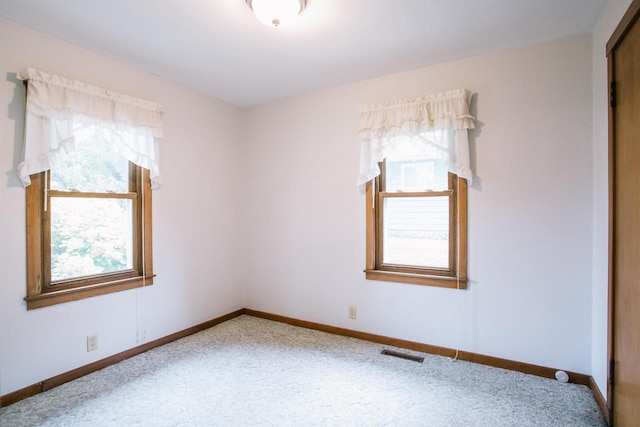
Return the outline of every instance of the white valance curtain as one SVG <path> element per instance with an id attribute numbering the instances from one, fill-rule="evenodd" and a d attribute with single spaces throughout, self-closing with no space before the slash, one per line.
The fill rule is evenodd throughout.
<path id="1" fill-rule="evenodd" d="M 19 79 L 28 80 L 26 110 L 23 160 L 18 167 L 18 174 L 25 187 L 31 183 L 29 176 L 51 169 L 57 158 L 73 148 L 75 134 L 85 126 L 97 126 L 107 131 L 116 149 L 128 160 L 150 171 L 152 188 L 158 188 L 160 184 L 160 176 L 156 138 L 163 137 L 162 118 L 162 106 L 152 102 L 117 93 L 88 84 L 45 73 L 34 69 L 23 69 L 18 74 Z"/>
<path id="2" fill-rule="evenodd" d="M 472 93 L 464 88 L 440 93 L 412 100 L 406 100 L 383 104 L 366 106 L 361 110 L 359 137 L 361 141 L 360 170 L 358 184 L 362 190 L 367 182 L 380 174 L 378 163 L 395 150 L 400 143 L 411 142 L 418 145 L 423 144 L 433 146 L 445 162 L 450 172 L 467 179 L 470 185 L 473 177 L 469 162 L 468 129 L 474 128 L 475 119 L 469 112 Z"/>

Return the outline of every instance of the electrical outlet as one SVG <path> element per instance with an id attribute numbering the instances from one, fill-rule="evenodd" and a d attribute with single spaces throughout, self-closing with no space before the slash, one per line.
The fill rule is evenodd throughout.
<path id="1" fill-rule="evenodd" d="M 87 336 L 87 352 L 93 351 L 98 349 L 98 336 L 96 335 L 90 335 L 92 336 Z"/>
<path id="2" fill-rule="evenodd" d="M 356 307 L 354 306 L 349 306 L 349 318 L 352 319 L 356 319 Z"/>

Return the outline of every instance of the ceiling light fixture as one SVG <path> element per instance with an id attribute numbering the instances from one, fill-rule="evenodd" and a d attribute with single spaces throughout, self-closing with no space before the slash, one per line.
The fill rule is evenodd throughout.
<path id="1" fill-rule="evenodd" d="M 306 4 L 306 0 L 245 0 L 251 9 L 252 9 L 259 21 L 268 26 L 273 27 L 278 27 L 282 25 L 286 25 L 304 10 Z"/>

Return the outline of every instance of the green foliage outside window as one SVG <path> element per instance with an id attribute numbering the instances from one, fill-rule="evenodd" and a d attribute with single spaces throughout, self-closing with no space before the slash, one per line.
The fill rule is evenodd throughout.
<path id="1" fill-rule="evenodd" d="M 51 171 L 51 194 L 49 210 L 51 208 L 51 276 L 54 281 L 97 274 L 120 271 L 132 268 L 132 198 L 109 198 L 108 194 L 129 192 L 129 162 L 115 150 L 113 144 L 96 128 L 85 128 L 76 139 L 75 146 L 68 154 L 66 160 L 57 162 Z M 83 192 L 102 193 L 97 197 L 69 197 Z M 65 191 L 64 197 L 57 196 L 55 190 Z"/>

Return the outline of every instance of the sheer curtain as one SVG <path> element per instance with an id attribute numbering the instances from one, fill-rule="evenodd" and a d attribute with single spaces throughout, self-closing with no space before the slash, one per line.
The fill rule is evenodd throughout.
<path id="1" fill-rule="evenodd" d="M 469 186 L 472 182 L 473 176 L 469 162 L 468 129 L 474 128 L 475 118 L 469 114 L 469 109 L 472 93 L 465 89 L 457 89 L 412 100 L 405 100 L 384 104 L 366 106 L 361 110 L 359 137 L 361 141 L 360 170 L 357 184 L 362 190 L 367 182 L 380 174 L 379 163 L 401 145 L 409 143 L 416 145 L 416 149 L 432 147 L 445 162 L 449 171 L 468 180 Z"/>
<path id="2" fill-rule="evenodd" d="M 18 174 L 25 187 L 31 184 L 30 175 L 49 170 L 61 156 L 73 149 L 75 136 L 84 129 L 91 126 L 97 126 L 109 133 L 109 140 L 114 144 L 114 148 L 128 160 L 150 171 L 152 188 L 159 188 L 161 181 L 158 159 L 157 138 L 163 137 L 162 118 L 162 105 L 114 92 L 84 83 L 49 74 L 29 68 L 21 70 L 18 74 L 19 79 L 28 81 L 27 92 L 23 161 L 18 166 Z"/>

